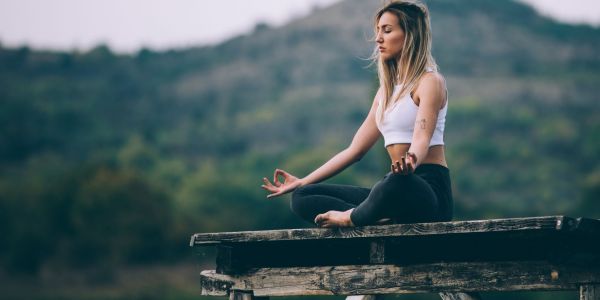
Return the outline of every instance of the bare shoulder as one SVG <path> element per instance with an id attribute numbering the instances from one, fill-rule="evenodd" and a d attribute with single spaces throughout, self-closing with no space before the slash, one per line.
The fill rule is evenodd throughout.
<path id="1" fill-rule="evenodd" d="M 441 73 L 437 72 L 427 72 L 420 77 L 417 88 L 417 91 L 422 90 L 430 90 L 437 91 L 439 88 L 442 91 L 444 91 L 446 87 L 446 83 L 445 79 Z"/>
<path id="2" fill-rule="evenodd" d="M 419 103 L 424 99 L 427 103 L 431 103 L 435 105 L 440 105 L 444 103 L 446 98 L 446 83 L 445 79 L 441 73 L 437 72 L 427 72 L 420 78 L 415 92 L 416 96 L 418 99 Z"/>

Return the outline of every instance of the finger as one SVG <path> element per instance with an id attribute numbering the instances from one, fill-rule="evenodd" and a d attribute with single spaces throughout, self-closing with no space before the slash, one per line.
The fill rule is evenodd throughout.
<path id="1" fill-rule="evenodd" d="M 270 198 L 277 197 L 283 194 L 281 191 L 279 192 L 277 192 L 267 195 L 267 198 Z"/>
<path id="2" fill-rule="evenodd" d="M 394 173 L 395 173 L 395 171 L 394 164 L 391 164 L 391 172 Z"/>
<path id="3" fill-rule="evenodd" d="M 396 173 L 400 173 L 401 171 L 401 166 L 399 161 L 396 161 L 395 163 Z"/>
<path id="4" fill-rule="evenodd" d="M 401 174 L 405 174 L 406 168 L 406 164 L 404 155 L 403 157 L 402 155 L 401 160 L 399 164 L 399 169 Z"/>
<path id="5" fill-rule="evenodd" d="M 271 191 L 271 189 L 267 186 L 263 184 L 262 186 L 261 184 L 261 188 L 262 188 L 268 191 Z"/>
<path id="6" fill-rule="evenodd" d="M 279 187 L 281 184 L 278 178 L 278 176 L 279 172 L 278 174 L 279 169 L 276 169 L 273 176 L 273 182 L 275 186 Z"/>
<path id="7" fill-rule="evenodd" d="M 263 181 L 267 187 L 274 187 L 265 176 L 263 179 Z"/>
<path id="8" fill-rule="evenodd" d="M 292 176 L 291 175 L 285 171 L 280 169 L 276 169 L 276 173 L 279 175 L 283 176 L 285 178 Z"/>

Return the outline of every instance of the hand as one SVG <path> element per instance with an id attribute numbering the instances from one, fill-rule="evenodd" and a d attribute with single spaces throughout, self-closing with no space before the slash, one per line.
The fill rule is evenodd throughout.
<path id="1" fill-rule="evenodd" d="M 264 184 L 260 186 L 267 191 L 271 192 L 271 194 L 267 195 L 267 198 L 276 197 L 290 192 L 302 185 L 301 180 L 294 176 L 280 169 L 276 169 L 274 173 L 273 180 L 273 184 L 265 177 L 263 180 Z M 283 176 L 283 183 L 279 181 L 279 176 Z"/>
<path id="2" fill-rule="evenodd" d="M 405 175 L 412 173 L 413 173 L 416 168 L 417 162 L 417 157 L 414 153 L 410 152 L 407 152 L 406 155 L 401 157 L 401 162 L 397 161 L 391 165 L 391 170 L 393 173 L 397 173 Z"/>

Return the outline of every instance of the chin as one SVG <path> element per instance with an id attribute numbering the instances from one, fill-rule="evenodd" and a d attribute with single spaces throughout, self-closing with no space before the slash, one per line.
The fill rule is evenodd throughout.
<path id="1" fill-rule="evenodd" d="M 396 56 L 387 54 L 383 54 L 380 56 L 383 61 L 387 62 L 392 60 L 396 60 L 399 58 Z"/>
<path id="2" fill-rule="evenodd" d="M 382 59 L 386 62 L 392 61 L 397 59 L 396 58 L 396 57 L 393 56 L 389 56 L 385 55 L 387 56 L 382 56 Z"/>

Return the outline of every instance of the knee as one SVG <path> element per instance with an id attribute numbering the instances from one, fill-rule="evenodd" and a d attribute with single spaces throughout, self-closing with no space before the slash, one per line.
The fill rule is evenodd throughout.
<path id="1" fill-rule="evenodd" d="M 386 177 L 384 181 L 389 182 L 408 182 L 414 180 L 415 176 L 418 176 L 413 173 L 404 174 L 398 173 L 392 173 Z"/>
<path id="2" fill-rule="evenodd" d="M 393 173 L 388 176 L 383 180 L 382 180 L 379 188 L 383 194 L 388 195 L 403 193 L 409 188 L 410 188 L 412 183 L 414 174 L 405 174 Z"/>
<path id="3" fill-rule="evenodd" d="M 290 202 L 290 208 L 293 212 L 297 213 L 301 212 L 306 205 L 308 199 L 307 195 L 308 196 L 312 194 L 311 192 L 313 189 L 312 185 L 307 185 L 295 189 L 293 193 L 292 194 Z"/>

